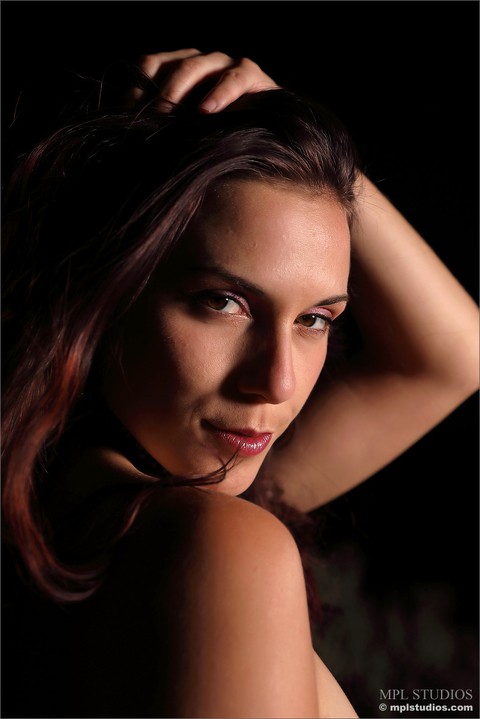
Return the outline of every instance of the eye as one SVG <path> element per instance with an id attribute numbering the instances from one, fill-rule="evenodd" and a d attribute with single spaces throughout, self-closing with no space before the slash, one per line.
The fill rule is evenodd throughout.
<path id="1" fill-rule="evenodd" d="M 312 313 L 303 315 L 297 318 L 296 322 L 306 328 L 318 331 L 323 332 L 327 331 L 332 321 L 331 319 L 323 315 Z"/>
<path id="2" fill-rule="evenodd" d="M 200 298 L 202 303 L 208 307 L 214 310 L 222 313 L 235 315 L 236 314 L 241 314 L 244 310 L 239 301 L 229 295 L 218 293 L 203 293 Z"/>

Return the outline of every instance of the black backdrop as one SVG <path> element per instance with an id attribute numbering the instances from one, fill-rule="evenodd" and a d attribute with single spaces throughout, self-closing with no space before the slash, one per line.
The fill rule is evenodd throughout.
<path id="1" fill-rule="evenodd" d="M 300 2 L 146 1 L 29 2 L 2 0 L 2 72 L 4 176 L 8 175 L 10 156 L 49 126 L 62 91 L 60 70 L 66 68 L 87 76 L 99 77 L 110 62 L 135 59 L 140 53 L 191 46 L 251 57 L 280 82 L 310 93 L 331 107 L 344 120 L 358 143 L 367 171 L 412 222 L 476 299 L 478 284 L 478 1 Z M 474 689 L 474 711 L 467 714 L 478 717 L 478 406 L 476 397 L 467 402 L 404 455 L 356 489 L 319 511 L 321 557 L 318 578 L 326 604 L 324 631 L 315 640 L 319 652 L 343 684 L 362 717 L 386 716 L 378 708 L 382 690 L 401 688 L 411 695 L 413 689 Z M 455 317 L 445 317 L 446 327 L 455 325 Z M 428 712 L 428 716 L 455 716 L 444 712 Z M 13 131 L 9 130 L 15 108 L 17 116 Z"/>

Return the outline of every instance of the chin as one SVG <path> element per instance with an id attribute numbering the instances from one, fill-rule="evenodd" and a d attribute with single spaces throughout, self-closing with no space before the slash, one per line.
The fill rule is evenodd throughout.
<path id="1" fill-rule="evenodd" d="M 212 492 L 235 496 L 241 495 L 248 490 L 255 480 L 266 457 L 266 451 L 263 456 L 249 457 L 233 456 L 229 454 L 214 456 L 210 451 L 205 453 L 203 457 L 199 457 L 199 453 L 194 457 L 180 457 L 176 454 L 172 454 L 169 458 L 165 458 L 161 461 L 160 455 L 155 459 L 175 478 L 181 482 L 184 478 L 196 486 Z M 198 479 L 198 484 L 195 483 L 194 479 Z M 209 483 L 210 479 L 214 480 Z"/>
<path id="2" fill-rule="evenodd" d="M 221 493 L 232 496 L 237 496 L 243 494 L 253 484 L 258 472 L 258 467 L 253 468 L 243 467 L 240 465 L 236 465 L 227 470 L 224 478 L 220 481 L 212 484 L 204 485 L 200 482 L 198 486 L 202 487 L 211 492 Z"/>

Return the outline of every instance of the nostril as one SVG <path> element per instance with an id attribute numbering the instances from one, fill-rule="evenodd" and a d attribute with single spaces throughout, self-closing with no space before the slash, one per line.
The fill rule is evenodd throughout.
<path id="1" fill-rule="evenodd" d="M 281 338 L 276 337 L 270 338 L 263 337 L 263 342 L 256 344 L 256 351 L 244 368 L 239 379 L 239 389 L 243 394 L 260 396 L 263 401 L 274 404 L 285 402 L 294 395 L 296 387 L 296 381 L 292 355 L 292 349 L 289 342 Z"/>

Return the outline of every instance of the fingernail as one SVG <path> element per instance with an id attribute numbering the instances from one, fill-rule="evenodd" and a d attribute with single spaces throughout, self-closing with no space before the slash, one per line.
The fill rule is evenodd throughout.
<path id="1" fill-rule="evenodd" d="M 209 113 L 214 112 L 217 107 L 217 103 L 212 99 L 205 99 L 200 105 L 200 109 L 205 112 Z"/>

